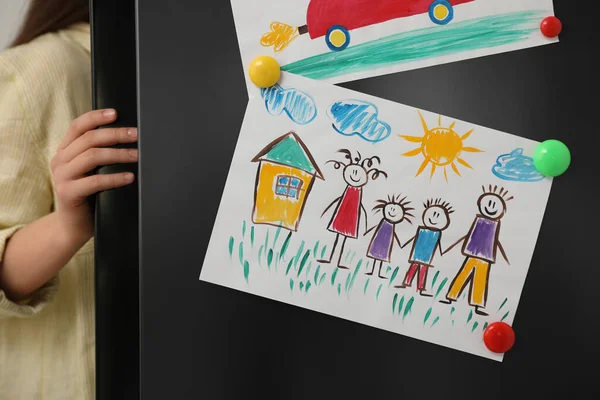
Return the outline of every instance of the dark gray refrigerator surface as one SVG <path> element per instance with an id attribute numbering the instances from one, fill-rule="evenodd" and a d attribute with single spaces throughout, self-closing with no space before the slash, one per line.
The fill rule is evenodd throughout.
<path id="1" fill-rule="evenodd" d="M 598 49 L 597 2 L 555 0 L 555 10 L 565 27 L 559 44 L 513 52 L 347 83 L 345 87 L 540 141 L 554 137 L 570 145 L 573 162 L 567 174 L 555 180 L 539 239 L 514 324 L 518 342 L 501 363 L 203 282 L 198 278 L 247 103 L 247 93 L 229 1 L 208 2 L 193 0 L 169 1 L 147 0 L 138 2 L 139 103 L 141 208 L 140 217 L 141 392 L 144 399 L 332 399 L 423 398 L 496 399 L 526 395 L 551 399 L 560 396 L 598 398 L 597 367 L 588 368 L 600 357 L 598 319 L 600 268 L 595 254 L 599 217 L 592 186 L 598 179 L 598 95 L 600 79 L 593 49 Z M 568 296 L 552 295 L 557 288 L 567 292 Z"/>

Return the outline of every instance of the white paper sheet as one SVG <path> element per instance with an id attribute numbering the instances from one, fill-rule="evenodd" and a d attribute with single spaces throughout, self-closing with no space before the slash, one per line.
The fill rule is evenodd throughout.
<path id="1" fill-rule="evenodd" d="M 502 356 L 488 351 L 481 338 L 488 323 L 502 320 L 512 324 L 536 242 L 552 182 L 535 171 L 530 160 L 537 142 L 448 117 L 285 73 L 278 87 L 263 91 L 253 88 L 200 277 L 199 279 L 500 361 Z M 376 258 L 386 258 L 380 251 L 387 246 L 384 229 L 375 228 L 365 236 L 365 226 L 377 227 L 384 215 L 372 209 L 390 198 L 412 214 L 411 221 L 391 224 L 404 248 L 392 242 L 390 262 L 384 260 L 381 279 L 376 268 L 373 275 L 367 275 Z M 478 234 L 463 251 L 460 244 L 440 257 L 439 248 L 429 261 L 427 239 L 436 241 L 434 222 L 443 225 L 444 209 L 437 206 L 447 203 L 451 209 L 449 226 L 441 232 L 441 246 L 444 250 L 468 233 L 478 214 L 486 214 L 478 229 L 499 225 L 497 237 L 511 265 L 503 259 L 500 247 Z M 348 193 L 346 211 L 336 211 L 336 203 L 321 217 L 329 205 L 347 189 L 349 180 L 360 179 L 362 167 L 386 172 L 370 171 L 367 183 L 359 190 L 366 213 L 360 213 L 357 238 L 353 238 L 354 196 Z M 469 269 L 475 264 L 477 286 L 470 289 L 468 282 L 454 304 L 441 304 L 465 260 Z M 428 266 L 424 292 L 434 297 L 423 297 L 418 291 L 418 270 L 411 287 L 399 288 L 411 266 L 410 258 Z M 329 257 L 338 230 L 348 236 L 340 263 L 350 269 L 337 268 L 337 255 L 330 264 L 317 261 Z M 416 254 L 411 254 L 412 244 L 404 245 L 422 225 L 428 228 Z M 383 209 L 388 221 L 397 222 L 399 205 Z M 474 312 L 483 299 L 488 317 Z M 486 286 L 486 261 L 496 251 L 494 262 L 489 263 L 489 278 Z M 350 164 L 360 154 L 362 166 L 345 167 L 340 163 Z M 331 230 L 327 230 L 335 213 L 342 215 Z M 479 209 L 477 201 L 486 191 L 498 194 L 485 197 Z M 370 245 L 376 231 L 380 235 L 376 249 Z M 354 158 L 349 161 L 339 149 L 348 149 Z M 470 293 L 487 293 L 487 297 L 471 298 Z M 505 203 L 507 211 L 501 219 L 497 218 Z M 425 208 L 429 210 L 427 224 L 422 217 Z M 345 235 L 340 235 L 337 245 L 338 252 Z M 425 207 L 428 200 L 434 207 Z"/>
<path id="2" fill-rule="evenodd" d="M 542 19 L 554 14 L 552 0 L 394 0 L 255 0 L 231 0 L 244 68 L 247 72 L 252 59 L 260 55 L 274 56 L 285 71 L 310 78 L 336 83 L 504 52 L 552 43 L 558 40 L 544 37 L 539 28 Z M 427 11 L 431 2 L 452 6 L 452 20 L 443 26 L 434 22 Z M 326 27 L 331 24 L 348 25 L 348 44 L 346 33 L 339 30 L 331 36 L 326 34 Z M 330 42 L 349 46 L 341 51 L 331 51 L 324 37 L 331 37 Z M 305 25 L 308 32 L 300 35 L 297 28 Z"/>

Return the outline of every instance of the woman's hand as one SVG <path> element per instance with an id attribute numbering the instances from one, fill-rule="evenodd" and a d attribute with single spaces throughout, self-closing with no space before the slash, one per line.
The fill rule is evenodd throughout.
<path id="1" fill-rule="evenodd" d="M 115 128 L 95 129 L 99 126 L 108 124 L 116 120 L 116 113 L 114 109 L 91 111 L 79 117 L 72 122 L 51 163 L 51 168 L 56 192 L 58 198 L 57 211 L 63 230 L 68 236 L 82 245 L 93 236 L 93 212 L 88 197 L 98 192 L 124 186 L 133 182 L 135 176 L 129 172 L 113 174 L 88 174 L 96 168 L 107 165 L 123 163 L 133 163 L 138 161 L 138 151 L 134 149 L 119 149 L 106 147 L 126 143 L 132 143 L 137 141 L 137 128 Z"/>

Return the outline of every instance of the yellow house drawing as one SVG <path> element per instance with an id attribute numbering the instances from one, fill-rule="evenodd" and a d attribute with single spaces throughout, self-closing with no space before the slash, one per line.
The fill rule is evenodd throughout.
<path id="1" fill-rule="evenodd" d="M 259 162 L 256 179 L 252 220 L 257 224 L 268 224 L 285 228 L 292 231 L 297 231 L 304 207 L 315 178 L 324 179 L 319 168 L 307 147 L 295 132 L 289 132 L 270 143 L 253 158 L 252 162 Z"/>

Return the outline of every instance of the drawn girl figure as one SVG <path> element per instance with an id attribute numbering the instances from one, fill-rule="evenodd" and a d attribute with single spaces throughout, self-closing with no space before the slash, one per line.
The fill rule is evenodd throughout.
<path id="1" fill-rule="evenodd" d="M 402 248 L 400 241 L 395 231 L 395 226 L 404 221 L 413 224 L 408 217 L 415 217 L 409 212 L 415 209 L 408 206 L 411 201 L 405 201 L 406 197 L 392 195 L 386 200 L 377 200 L 378 204 L 372 209 L 377 213 L 382 213 L 382 218 L 378 225 L 374 226 L 366 231 L 365 235 L 374 230 L 375 230 L 367 251 L 367 257 L 374 260 L 371 271 L 365 274 L 370 275 L 374 274 L 375 266 L 379 261 L 378 276 L 383 279 L 387 279 L 387 277 L 382 275 L 383 262 L 390 262 L 394 241 Z"/>
<path id="2" fill-rule="evenodd" d="M 430 297 L 432 296 L 425 292 L 428 269 L 433 266 L 432 264 L 435 254 L 438 249 L 441 256 L 443 254 L 441 243 L 442 233 L 450 224 L 450 214 L 454 212 L 450 204 L 438 198 L 428 200 L 423 204 L 425 208 L 422 215 L 422 225 L 418 227 L 416 234 L 405 243 L 403 247 L 413 242 L 413 244 L 409 258 L 409 262 L 410 266 L 401 285 L 396 285 L 395 288 L 405 288 L 411 286 L 416 275 L 417 277 L 417 290 L 421 296 Z"/>
<path id="3" fill-rule="evenodd" d="M 379 157 L 375 156 L 363 159 L 357 151 L 357 156 L 353 158 L 351 152 L 346 149 L 341 149 L 337 151 L 344 154 L 347 162 L 334 160 L 330 160 L 326 163 L 333 163 L 336 170 L 343 167 L 342 174 L 347 186 L 342 195 L 334 200 L 323 212 L 321 216 L 322 218 L 330 208 L 336 205 L 335 210 L 328 226 L 329 231 L 336 233 L 336 237 L 329 258 L 318 261 L 322 263 L 330 263 L 334 255 L 340 236 L 342 237 L 337 265 L 337 268 L 348 269 L 348 267 L 341 265 L 341 259 L 344 252 L 344 248 L 347 238 L 358 239 L 358 231 L 360 223 L 361 213 L 365 213 L 365 229 L 366 231 L 367 219 L 366 211 L 362 203 L 362 191 L 364 186 L 369 182 L 369 178 L 375 180 L 382 175 L 387 178 L 387 174 L 375 167 L 381 163 Z"/>

